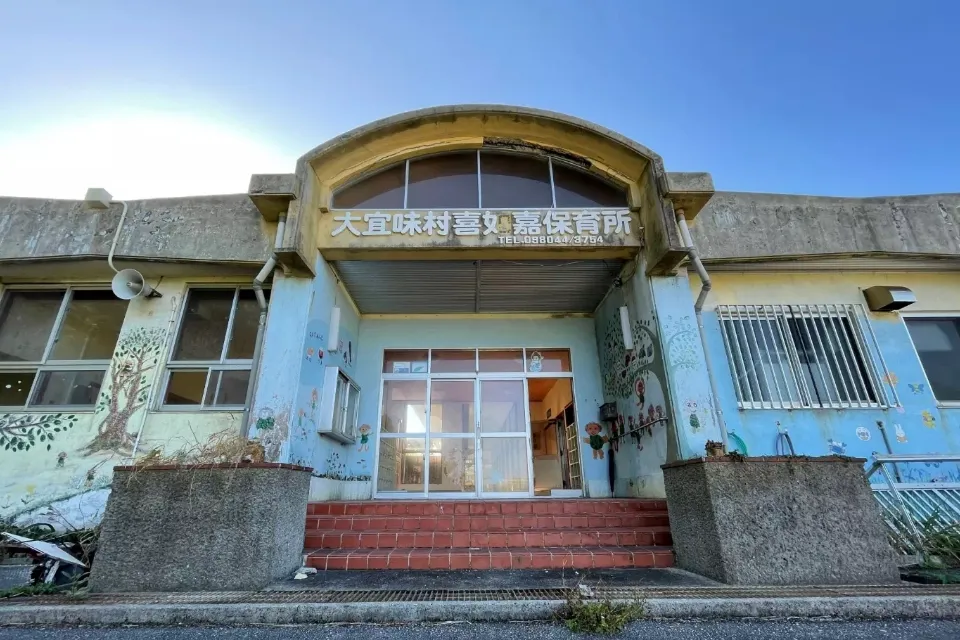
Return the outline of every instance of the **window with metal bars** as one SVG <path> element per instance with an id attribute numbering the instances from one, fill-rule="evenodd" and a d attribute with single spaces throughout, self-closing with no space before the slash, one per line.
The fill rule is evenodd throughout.
<path id="1" fill-rule="evenodd" d="M 743 408 L 845 408 L 890 406 L 885 391 L 865 345 L 865 332 L 871 329 L 860 319 L 864 317 L 862 305 L 718 305 L 717 310 L 727 356 L 730 363 L 739 405 Z"/>

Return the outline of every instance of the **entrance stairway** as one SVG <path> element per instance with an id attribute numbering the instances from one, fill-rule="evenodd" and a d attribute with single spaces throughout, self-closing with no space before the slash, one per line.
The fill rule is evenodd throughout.
<path id="1" fill-rule="evenodd" d="M 673 565 L 673 552 L 665 501 L 636 499 L 535 499 L 531 500 L 320 502 L 308 504 L 305 545 L 306 565 L 321 570 L 446 569 L 562 569 L 669 567 Z"/>

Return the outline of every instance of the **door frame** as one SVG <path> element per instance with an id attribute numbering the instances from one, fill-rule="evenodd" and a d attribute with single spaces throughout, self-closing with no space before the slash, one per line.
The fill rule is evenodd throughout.
<path id="1" fill-rule="evenodd" d="M 522 375 L 512 376 L 508 374 L 491 374 L 476 380 L 476 448 L 477 493 L 478 497 L 483 499 L 500 498 L 531 498 L 534 494 L 533 457 L 529 401 L 529 386 L 526 378 Z M 481 429 L 482 412 L 481 408 L 482 390 L 482 384 L 489 381 L 517 382 L 521 385 L 523 397 L 522 405 L 524 430 L 522 434 L 526 453 L 527 469 L 527 480 L 528 488 L 526 492 L 484 492 L 482 482 L 483 463 L 481 442 L 483 438 L 495 439 L 500 438 L 520 438 L 522 433 L 518 431 L 483 433 Z"/>
<path id="2" fill-rule="evenodd" d="M 376 437 L 373 451 L 371 480 L 373 499 L 403 500 L 408 499 L 469 500 L 496 498 L 527 498 L 535 495 L 531 434 L 528 380 L 534 378 L 568 378 L 571 382 L 572 403 L 578 419 L 576 386 L 573 349 L 570 345 L 526 347 L 510 346 L 454 347 L 433 348 L 404 345 L 383 347 L 380 354 L 380 376 L 376 395 L 377 399 Z M 485 494 L 481 492 L 481 464 L 479 442 L 480 380 L 519 380 L 523 381 L 529 487 L 529 494 L 518 492 Z M 429 429 L 431 413 L 431 389 L 433 380 L 473 380 L 475 385 L 474 406 L 475 431 L 473 435 L 475 443 L 475 490 L 471 492 L 429 492 Z M 424 436 L 423 472 L 424 478 L 422 491 L 382 491 L 378 490 L 380 449 L 382 439 L 383 403 L 385 382 L 398 380 L 415 381 L 426 381 L 426 432 Z M 428 362 L 432 360 L 432 351 L 462 350 L 475 352 L 475 372 L 467 373 L 383 373 L 385 354 L 389 351 L 428 351 Z M 524 371 L 495 373 L 479 372 L 480 351 L 521 351 Z M 528 354 L 549 350 L 567 350 L 570 354 L 570 372 L 528 372 Z M 413 434 L 391 434 L 388 438 L 417 437 Z M 581 446 L 578 450 L 582 471 L 583 467 L 583 450 Z M 517 432 L 509 432 L 511 437 L 517 437 Z M 581 487 L 581 496 L 585 490 Z"/>

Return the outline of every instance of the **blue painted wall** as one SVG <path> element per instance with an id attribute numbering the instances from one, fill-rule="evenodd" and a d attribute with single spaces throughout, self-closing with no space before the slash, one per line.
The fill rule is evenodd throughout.
<path id="1" fill-rule="evenodd" d="M 383 350 L 397 348 L 570 348 L 574 375 L 575 408 L 580 426 L 599 419 L 599 406 L 602 402 L 602 389 L 593 318 L 551 319 L 386 319 L 364 318 L 360 324 L 360 343 L 364 346 L 357 362 L 355 379 L 362 388 L 359 422 L 369 424 L 376 430 L 379 420 L 379 394 Z M 592 458 L 589 447 L 581 445 L 585 486 L 588 496 L 603 497 L 610 495 L 606 461 Z M 375 451 L 359 452 L 353 447 L 346 467 L 372 474 Z"/>
<path id="2" fill-rule="evenodd" d="M 324 369 L 328 366 L 339 366 L 353 379 L 359 357 L 358 339 L 360 319 L 344 289 L 322 257 L 317 257 L 316 275 L 310 294 L 311 298 L 305 331 L 298 356 L 300 365 L 294 409 L 291 415 L 291 434 L 288 461 L 313 467 L 315 476 L 341 480 L 348 479 L 368 479 L 369 474 L 348 467 L 345 463 L 352 446 L 319 435 L 316 430 L 319 402 L 324 391 L 323 384 Z M 327 350 L 331 311 L 334 306 L 340 307 L 339 341 L 336 350 Z"/>
<path id="3" fill-rule="evenodd" d="M 902 406 L 885 409 L 805 409 L 804 410 L 738 409 L 733 378 L 716 313 L 711 309 L 704 312 L 705 327 L 716 372 L 718 390 L 728 431 L 742 439 L 749 455 L 772 455 L 784 450 L 777 447 L 778 424 L 789 432 L 797 455 L 828 455 L 837 453 L 868 458 L 875 452 L 887 453 L 878 422 L 883 423 L 893 453 L 960 453 L 960 408 L 939 407 L 932 393 L 902 317 L 896 313 L 868 313 L 867 318 L 888 369 L 884 372 L 879 355 L 869 339 L 867 347 L 880 376 L 885 376 L 896 390 Z M 952 307 L 956 289 L 932 274 L 908 274 L 768 275 L 719 274 L 713 278 L 719 295 L 711 302 L 738 304 L 779 303 L 790 297 L 794 303 L 860 303 L 863 299 L 856 285 L 867 286 L 877 281 L 911 286 L 918 295 L 918 310 L 945 310 Z M 954 464 L 925 464 L 898 465 L 904 482 L 960 482 L 960 468 Z"/>
<path id="4" fill-rule="evenodd" d="M 261 370 L 251 414 L 250 437 L 260 439 L 282 438 L 283 444 L 280 460 L 312 467 L 315 476 L 343 478 L 357 476 L 343 464 L 350 447 L 319 435 L 316 430 L 317 411 L 323 390 L 323 376 L 326 365 L 338 365 L 352 377 L 359 357 L 359 317 L 341 285 L 323 258 L 318 255 L 314 279 L 277 276 L 271 290 L 271 300 L 265 333 Z M 340 306 L 341 316 L 338 348 L 333 351 L 327 349 L 331 308 Z"/>
<path id="5" fill-rule="evenodd" d="M 608 425 L 607 432 L 612 439 L 606 455 L 612 448 L 615 464 L 615 494 L 619 496 L 664 497 L 663 476 L 660 466 L 676 455 L 676 439 L 664 367 L 663 350 L 656 318 L 650 281 L 642 275 L 642 262 L 634 274 L 632 265 L 625 268 L 623 287 L 613 288 L 596 312 L 597 341 L 602 374 L 605 401 L 616 403 L 618 419 Z M 629 351 L 625 348 L 619 310 L 621 306 L 628 306 L 635 349 Z"/>

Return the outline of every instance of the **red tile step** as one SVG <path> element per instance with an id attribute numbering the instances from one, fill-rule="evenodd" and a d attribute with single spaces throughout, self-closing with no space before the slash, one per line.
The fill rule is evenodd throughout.
<path id="1" fill-rule="evenodd" d="M 321 570 L 376 570 L 389 569 L 424 570 L 473 569 L 477 570 L 500 569 L 555 569 L 632 568 L 671 567 L 674 561 L 672 551 L 661 548 L 633 547 L 544 547 L 536 549 L 365 549 L 360 550 L 332 549 L 310 551 L 305 565 Z"/>
<path id="2" fill-rule="evenodd" d="M 521 515 L 565 515 L 616 514 L 651 511 L 666 511 L 666 502 L 662 500 L 640 499 L 525 499 L 493 501 L 482 500 L 460 501 L 440 501 L 436 500 L 404 501 L 322 502 L 309 502 L 307 516 L 329 515 L 336 516 L 407 516 L 468 515 L 472 516 Z"/>
<path id="3" fill-rule="evenodd" d="M 671 546 L 672 542 L 669 527 L 659 526 L 641 529 L 625 528 L 613 528 L 598 530 L 557 529 L 504 532 L 436 531 L 385 531 L 374 528 L 365 531 L 307 530 L 305 544 L 306 549 L 409 549 L 413 548 L 436 549 L 477 548 L 481 549 L 563 547 L 655 547 Z"/>
<path id="4" fill-rule="evenodd" d="M 441 515 L 372 515 L 308 515 L 306 519 L 306 530 L 341 531 L 508 531 L 548 530 L 563 529 L 586 529 L 663 527 L 669 525 L 667 510 L 658 511 L 650 510 L 636 512 L 577 515 L 481 515 L 463 516 Z"/>

